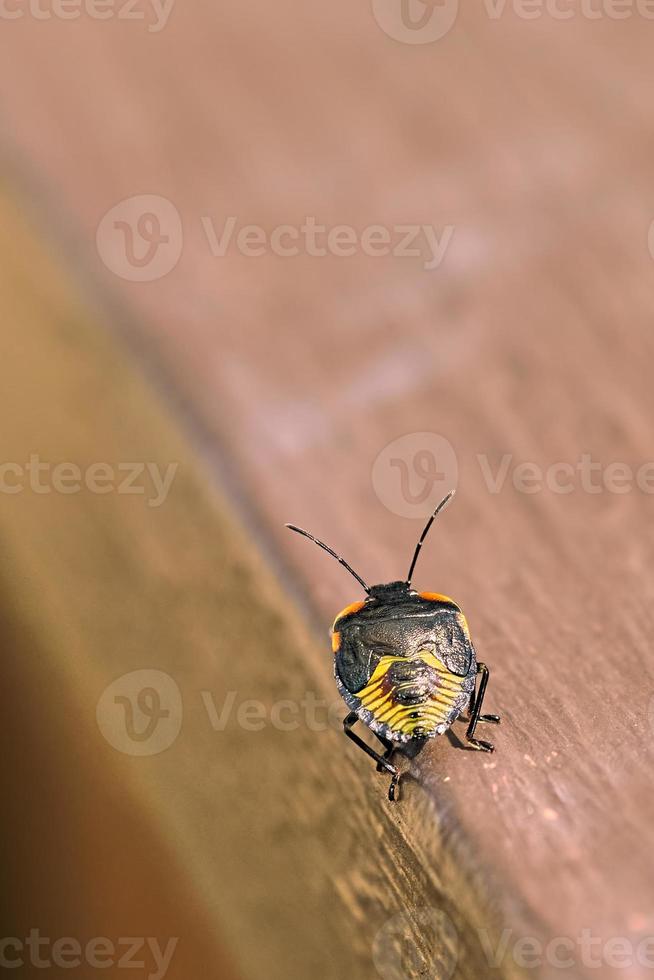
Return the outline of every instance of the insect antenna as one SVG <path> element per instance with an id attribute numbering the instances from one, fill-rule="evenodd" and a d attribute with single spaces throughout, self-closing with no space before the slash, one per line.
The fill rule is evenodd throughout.
<path id="1" fill-rule="evenodd" d="M 364 581 L 351 567 L 345 560 L 323 542 L 305 530 L 291 524 L 285 524 L 287 528 L 304 536 L 315 543 L 338 561 L 360 584 L 367 593 L 370 594 L 370 590 L 368 586 Z"/>
<path id="2" fill-rule="evenodd" d="M 417 544 L 409 570 L 406 581 L 407 586 L 410 585 L 412 577 L 421 548 L 426 537 L 436 517 L 452 498 L 456 490 L 452 489 L 440 502 L 429 519 L 423 531 Z"/>

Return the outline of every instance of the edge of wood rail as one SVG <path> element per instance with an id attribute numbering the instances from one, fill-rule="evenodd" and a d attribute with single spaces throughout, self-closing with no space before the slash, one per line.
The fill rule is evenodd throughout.
<path id="1" fill-rule="evenodd" d="M 31 453 L 53 464 L 70 462 L 85 472 L 99 462 L 113 469 L 138 461 L 176 469 L 165 503 L 151 507 L 146 495 L 106 492 L 0 494 L 1 594 L 13 648 L 7 651 L 23 691 L 38 687 L 43 704 L 51 694 L 56 725 L 42 732 L 63 792 L 78 780 L 110 781 L 114 792 L 150 830 L 180 897 L 219 940 L 242 977 L 375 977 L 375 954 L 384 958 L 386 977 L 402 977 L 400 944 L 413 942 L 418 958 L 433 964 L 435 937 L 443 963 L 460 979 L 523 976 L 513 961 L 491 971 L 482 938 L 494 948 L 512 899 L 476 865 L 474 844 L 459 831 L 455 813 L 439 814 L 419 786 L 407 779 L 401 803 L 394 807 L 385 799 L 386 781 L 351 750 L 334 724 L 316 732 L 304 722 L 289 732 L 269 723 L 272 706 L 288 699 L 296 706 L 311 696 L 330 704 L 338 700 L 326 658 L 227 500 L 192 451 L 180 426 L 103 323 L 103 313 L 82 303 L 77 285 L 11 201 L 6 186 L 0 196 L 0 246 L 3 266 L 0 405 L 6 420 L 3 459 L 23 464 Z M 119 679 L 135 671 L 164 672 L 179 695 L 180 730 L 164 752 L 140 756 L 110 746 L 98 723 L 98 706 Z M 228 697 L 237 708 L 251 698 L 264 706 L 265 729 L 247 730 L 230 717 L 221 731 L 207 706 L 222 711 Z M 71 771 L 66 748 L 83 744 L 88 766 Z M 180 948 L 197 941 L 180 912 Z M 23 723 L 34 725 L 28 705 Z M 514 927 L 523 913 L 514 907 Z"/>

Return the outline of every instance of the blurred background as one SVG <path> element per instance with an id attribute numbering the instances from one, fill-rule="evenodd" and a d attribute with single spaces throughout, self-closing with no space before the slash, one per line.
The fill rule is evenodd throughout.
<path id="1" fill-rule="evenodd" d="M 365 1 L 359 4 L 202 3 L 197 0 L 7 0 L 0 5 L 1 309 L 0 612 L 7 678 L 3 759 L 9 906 L 1 967 L 81 976 L 256 977 L 572 976 L 647 977 L 654 968 L 654 901 L 651 887 L 652 577 L 654 210 L 650 94 L 654 6 L 646 0 Z M 438 740 L 413 763 L 402 806 L 388 809 L 383 781 L 341 736 L 327 632 L 336 612 L 360 594 L 337 563 L 284 529 L 286 520 L 307 527 L 339 551 L 369 583 L 403 577 L 425 517 L 453 485 L 459 491 L 421 557 L 416 584 L 454 596 L 467 613 L 480 657 L 490 665 L 489 709 L 504 716 L 492 762 Z"/>

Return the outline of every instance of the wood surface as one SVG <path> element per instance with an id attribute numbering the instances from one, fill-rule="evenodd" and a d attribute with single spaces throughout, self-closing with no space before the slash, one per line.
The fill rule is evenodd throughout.
<path id="1" fill-rule="evenodd" d="M 50 939 L 140 936 L 179 940 L 166 977 L 364 977 L 375 976 L 374 950 L 397 949 L 400 963 L 388 976 L 401 978 L 415 964 L 446 962 L 464 979 L 478 977 L 486 961 L 481 938 L 497 945 L 500 929 L 485 877 L 468 857 L 465 841 L 433 812 L 425 795 L 407 792 L 404 806 L 393 809 L 361 760 L 344 751 L 342 732 L 325 721 L 326 706 L 338 701 L 327 662 L 209 476 L 186 444 L 185 435 L 110 335 L 98 309 L 83 302 L 63 266 L 54 261 L 7 197 L 1 198 L 2 301 L 2 411 L 13 423 L 5 432 L 5 459 L 22 461 L 33 452 L 43 461 L 116 467 L 136 459 L 178 464 L 177 474 L 164 506 L 151 508 L 143 494 L 34 492 L 28 480 L 21 492 L 0 494 L 2 633 L 10 669 L 2 735 L 8 746 L 3 766 L 9 875 L 15 891 L 11 937 L 26 937 L 34 927 Z M 119 707 L 116 744 L 108 739 L 99 712 L 122 678 L 136 671 L 164 672 L 180 692 L 179 731 L 170 745 L 152 755 L 138 756 Z M 325 710 L 293 716 L 273 714 L 283 702 L 298 706 L 309 698 L 324 702 Z M 154 678 L 164 711 L 178 711 Z M 513 963 L 505 964 L 499 976 L 520 976 Z M 255 724 L 241 705 L 255 701 Z M 148 718 L 136 715 L 134 728 L 143 731 Z"/>
<path id="2" fill-rule="evenodd" d="M 385 507 L 371 479 L 376 458 L 395 438 L 428 431 L 446 437 L 458 457 L 458 498 L 439 522 L 416 574 L 416 585 L 453 595 L 466 611 L 480 657 L 492 667 L 488 706 L 504 715 L 492 760 L 438 740 L 415 761 L 401 807 L 388 811 L 383 780 L 338 734 L 225 738 L 220 754 L 230 780 L 230 806 L 216 801 L 205 765 L 220 766 L 210 750 L 165 786 L 203 844 L 253 884 L 252 909 L 270 909 L 282 860 L 303 869 L 315 846 L 315 874 L 295 899 L 285 890 L 280 916 L 253 945 L 244 934 L 243 906 L 231 907 L 213 875 L 187 859 L 224 922 L 224 933 L 246 975 L 266 967 L 274 975 L 373 976 L 370 929 L 404 906 L 448 907 L 465 937 L 460 970 L 480 977 L 478 930 L 488 921 L 514 937 L 628 937 L 633 944 L 654 933 L 651 886 L 652 820 L 651 493 L 588 491 L 576 474 L 571 493 L 520 492 L 509 477 L 499 493 L 490 492 L 479 457 L 495 472 L 507 454 L 513 464 L 577 465 L 583 457 L 637 468 L 651 460 L 653 271 L 647 238 L 653 214 L 649 101 L 652 23 L 643 17 L 489 18 L 486 7 L 461 9 L 452 31 L 434 44 L 408 45 L 383 33 L 368 6 L 254 3 L 175 6 L 165 30 L 151 35 L 140 22 L 15 20 L 2 32 L 0 69 L 6 174 L 25 207 L 130 348 L 94 399 L 107 350 L 95 351 L 93 382 L 74 388 L 56 433 L 64 439 L 72 414 L 102 411 L 104 439 L 128 438 L 140 409 L 118 392 L 134 353 L 181 424 L 174 458 L 201 455 L 204 464 L 151 520 L 152 568 L 145 545 L 128 553 L 125 537 L 143 540 L 140 519 L 113 546 L 115 563 L 102 565 L 103 543 L 117 535 L 118 514 L 105 532 L 78 502 L 2 501 L 8 535 L 23 566 L 22 602 L 54 579 L 61 591 L 62 620 L 83 660 L 94 633 L 86 609 L 127 608 L 145 639 L 139 650 L 167 641 L 156 661 L 207 672 L 220 690 L 301 691 L 311 678 L 330 691 L 327 628 L 337 610 L 359 595 L 340 567 L 281 527 L 289 519 L 328 539 L 369 580 L 401 576 L 422 523 Z M 211 255 L 201 217 L 263 226 L 300 225 L 309 214 L 325 224 L 455 226 L 442 266 L 426 271 L 422 258 L 375 257 Z M 96 250 L 96 231 L 105 213 L 125 197 L 162 194 L 182 215 L 183 246 L 177 267 L 156 282 L 128 282 L 104 266 Z M 271 669 L 269 633 L 247 638 L 245 604 L 228 633 L 250 656 L 214 659 L 219 625 L 212 589 L 235 602 L 230 561 L 279 630 L 281 598 L 291 595 L 319 632 L 295 641 L 283 676 Z M 55 506 L 99 536 L 80 559 L 60 552 L 40 563 L 28 542 L 49 541 Z M 245 801 L 266 811 L 285 847 L 246 872 Z M 237 559 L 232 517 L 213 517 L 214 475 L 252 536 Z M 117 674 L 140 660 L 135 647 L 119 650 L 127 624 L 120 622 L 98 660 Z M 144 605 L 154 567 L 167 569 L 179 619 L 173 624 L 165 589 Z M 643 966 L 589 968 L 577 960 L 568 975 L 646 976 Z M 281 591 L 245 574 L 254 551 L 283 581 Z M 165 456 L 171 438 L 156 409 L 142 430 Z M 35 339 L 29 356 L 45 359 L 42 383 L 67 385 L 68 361 L 57 372 Z M 81 424 L 72 428 L 70 454 L 92 453 L 92 435 Z M 99 568 L 111 580 L 112 599 L 86 591 Z M 71 608 L 70 562 L 87 586 Z M 305 940 L 297 949 L 289 946 L 291 921 L 299 916 Z M 42 260 L 20 272 L 31 291 L 40 279 Z M 4 454 L 24 453 L 25 435 L 18 426 Z M 148 776 L 159 793 L 166 784 L 159 757 Z M 216 554 L 229 543 L 230 558 L 217 579 Z M 193 662 L 182 653 L 185 630 L 193 637 Z M 333 964 L 318 966 L 317 950 L 332 950 Z M 384 486 L 403 511 L 389 470 Z M 177 576 L 180 547 L 193 557 Z M 255 768 L 263 780 L 256 792 L 247 777 Z M 89 327 L 83 344 L 105 345 Z M 372 823 L 376 851 L 363 844 Z M 291 827 L 305 827 L 310 846 Z"/>

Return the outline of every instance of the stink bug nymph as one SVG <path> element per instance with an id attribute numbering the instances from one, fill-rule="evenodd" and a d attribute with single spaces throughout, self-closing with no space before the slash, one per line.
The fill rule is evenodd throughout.
<path id="1" fill-rule="evenodd" d="M 427 741 L 445 732 L 467 707 L 468 711 L 467 741 L 474 749 L 492 753 L 493 745 L 474 736 L 479 722 L 499 723 L 499 716 L 481 712 L 489 676 L 488 666 L 477 661 L 465 616 L 453 600 L 441 594 L 415 591 L 411 586 L 411 580 L 422 545 L 436 517 L 454 495 L 452 490 L 439 504 L 427 523 L 416 546 L 406 580 L 370 586 L 334 551 L 305 530 L 289 524 L 288 528 L 307 537 L 339 561 L 360 584 L 368 598 L 349 605 L 338 614 L 332 628 L 335 679 L 340 693 L 350 710 L 343 723 L 345 735 L 377 762 L 377 770 L 390 773 L 389 800 L 394 800 L 401 773 L 389 760 L 395 750 L 413 758 Z M 383 755 L 375 751 L 352 729 L 358 720 L 367 725 L 384 747 Z"/>

